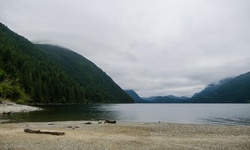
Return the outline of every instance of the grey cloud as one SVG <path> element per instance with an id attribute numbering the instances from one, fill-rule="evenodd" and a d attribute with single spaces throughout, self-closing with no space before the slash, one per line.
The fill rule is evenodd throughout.
<path id="1" fill-rule="evenodd" d="M 13 30 L 33 41 L 47 41 L 52 44 L 60 45 L 72 49 L 91 60 L 106 72 L 124 89 L 135 89 L 141 96 L 162 95 L 168 95 L 172 94 L 180 96 L 190 96 L 203 88 L 208 84 L 226 77 L 235 76 L 250 71 L 250 35 L 250 8 L 249 10 L 250 1 L 246 0 L 205 0 L 201 1 L 193 0 L 128 0 L 124 1 L 108 0 L 104 1 L 100 0 L 75 0 L 70 2 L 66 1 L 56 0 L 51 1 L 47 0 L 7 0 L 9 1 L 0 0 L 0 21 L 7 25 Z"/>

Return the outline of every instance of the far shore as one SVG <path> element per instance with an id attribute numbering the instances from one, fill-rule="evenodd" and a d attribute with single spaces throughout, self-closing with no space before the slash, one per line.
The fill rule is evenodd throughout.
<path id="1" fill-rule="evenodd" d="M 92 121 L 64 121 L 62 122 L 42 122 L 32 123 L 28 122 L 24 123 L 0 123 L 0 149 L 37 150 L 44 149 L 48 150 L 57 149 L 82 149 L 104 150 L 106 149 L 111 150 L 125 150 L 129 149 L 134 150 L 134 149 L 138 150 L 153 149 L 157 150 L 170 149 L 203 149 L 207 150 L 214 149 L 239 149 L 246 150 L 250 149 L 250 126 L 235 126 L 213 125 L 190 125 L 184 124 L 156 123 L 125 122 L 118 122 L 115 124 L 104 124 L 104 122 Z M 64 132 L 64 135 L 53 135 L 47 134 L 27 133 L 23 132 L 25 128 L 35 130 L 39 130 L 42 132 Z"/>

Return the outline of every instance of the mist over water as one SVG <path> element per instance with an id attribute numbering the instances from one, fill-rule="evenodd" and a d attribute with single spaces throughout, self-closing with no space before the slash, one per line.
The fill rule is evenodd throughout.
<path id="1" fill-rule="evenodd" d="M 14 122 L 39 122 L 62 121 L 70 121 L 103 120 L 107 119 L 119 121 L 134 122 L 161 122 L 172 123 L 195 124 L 212 124 L 235 125 L 250 125 L 250 104 L 102 104 L 98 105 L 72 105 L 40 106 L 45 110 L 27 113 L 15 113 L 8 116 L 1 116 L 0 119 L 9 119 Z"/>

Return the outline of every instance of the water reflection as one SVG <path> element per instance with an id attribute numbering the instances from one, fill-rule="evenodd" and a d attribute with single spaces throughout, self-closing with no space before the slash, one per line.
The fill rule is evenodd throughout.
<path id="1" fill-rule="evenodd" d="M 9 116 L 3 115 L 0 119 L 4 120 L 9 119 L 14 122 L 34 122 L 57 121 L 67 121 L 90 120 L 105 120 L 105 119 L 121 121 L 138 122 L 155 122 L 162 121 L 172 123 L 200 124 L 213 124 L 236 125 L 250 125 L 250 104 L 104 104 L 102 105 L 69 105 L 41 106 L 45 111 L 39 111 L 27 113 L 14 113 Z"/>

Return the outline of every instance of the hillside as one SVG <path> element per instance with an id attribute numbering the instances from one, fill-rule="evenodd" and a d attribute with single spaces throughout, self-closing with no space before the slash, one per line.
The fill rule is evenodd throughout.
<path id="1" fill-rule="evenodd" d="M 99 98 L 103 100 L 102 102 L 131 102 L 131 100 L 127 94 L 104 72 L 93 63 L 87 59 L 80 55 L 68 49 L 57 46 L 44 44 L 37 44 L 38 47 L 47 55 L 47 59 L 55 65 L 56 67 L 61 69 L 69 76 L 80 85 L 80 86 L 85 88 L 86 97 L 91 97 L 91 99 L 96 100 L 97 103 Z"/>
<path id="2" fill-rule="evenodd" d="M 151 102 L 142 99 L 135 91 L 131 90 L 125 90 L 126 93 L 133 99 L 135 103 L 149 103 Z"/>
<path id="3" fill-rule="evenodd" d="M 214 83 L 210 84 L 203 89 L 203 90 L 199 92 L 194 94 L 192 97 L 192 101 L 195 101 L 199 99 L 204 99 L 209 96 L 209 95 L 213 93 L 220 87 L 224 84 L 232 80 L 234 78 L 227 78 L 222 80 L 221 79 L 218 83 Z"/>
<path id="4" fill-rule="evenodd" d="M 147 101 L 151 101 L 149 102 L 153 101 L 158 97 L 160 96 L 152 96 L 150 97 L 143 97 L 142 99 Z"/>
<path id="5" fill-rule="evenodd" d="M 194 103 L 250 103 L 250 72 L 243 74 L 235 78 L 231 79 L 224 80 L 218 84 L 212 85 L 214 84 L 207 86 L 204 90 L 199 93 L 197 93 L 191 98 L 191 102 Z"/>
<path id="6" fill-rule="evenodd" d="M 11 31 L 4 25 L 0 23 L 0 93 L 1 99 L 10 99 L 19 103 L 120 103 L 133 102 L 131 98 L 109 77 L 99 68 L 91 62 L 82 56 L 70 50 L 56 46 L 46 45 L 35 45 L 23 37 Z"/>

